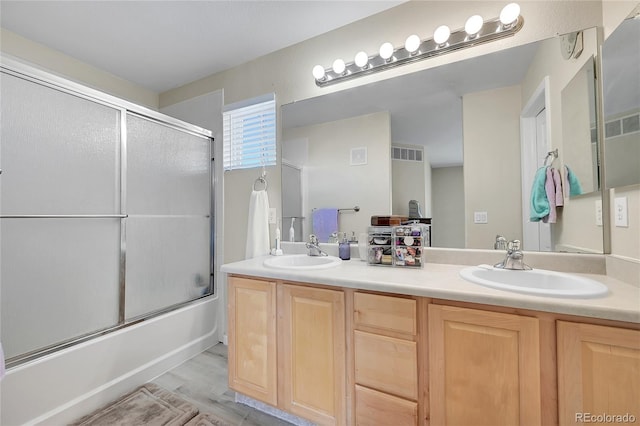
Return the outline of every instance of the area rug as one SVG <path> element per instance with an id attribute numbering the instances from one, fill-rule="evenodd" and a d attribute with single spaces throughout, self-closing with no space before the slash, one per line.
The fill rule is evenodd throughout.
<path id="1" fill-rule="evenodd" d="M 136 425 L 145 426 L 228 426 L 228 424 L 208 414 L 200 414 L 197 407 L 174 394 L 156 385 L 148 383 L 91 414 L 85 416 L 70 426 L 132 426 Z"/>

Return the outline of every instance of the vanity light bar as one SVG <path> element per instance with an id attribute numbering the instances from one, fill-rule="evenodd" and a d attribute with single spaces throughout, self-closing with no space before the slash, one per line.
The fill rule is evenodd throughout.
<path id="1" fill-rule="evenodd" d="M 323 87 L 406 64 L 500 39 L 512 36 L 522 28 L 524 21 L 523 17 L 519 15 L 519 5 L 512 3 L 504 8 L 500 18 L 496 18 L 483 22 L 476 34 L 469 34 L 464 28 L 449 33 L 448 27 L 442 26 L 437 28 L 433 38 L 420 41 L 417 49 L 412 52 L 406 49 L 415 49 L 415 36 L 411 36 L 413 45 L 407 40 L 406 47 L 394 48 L 388 43 L 383 44 L 378 55 L 368 56 L 368 61 L 364 64 L 364 52 L 357 53 L 355 62 L 345 64 L 341 59 L 334 60 L 334 67 L 326 69 L 320 65 L 316 65 L 313 70 L 316 86 Z M 473 15 L 469 20 L 466 26 L 475 30 L 479 27 L 478 15 Z M 509 7 L 512 14 L 515 10 L 515 16 L 505 18 L 504 14 Z M 469 26 L 469 22 L 473 19 L 477 22 L 473 25 Z M 435 42 L 443 40 L 441 43 Z"/>

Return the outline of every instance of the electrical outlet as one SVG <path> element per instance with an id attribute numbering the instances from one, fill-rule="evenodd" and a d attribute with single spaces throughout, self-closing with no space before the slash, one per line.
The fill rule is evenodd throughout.
<path id="1" fill-rule="evenodd" d="M 602 200 L 596 200 L 595 203 L 595 218 L 596 226 L 603 226 L 602 209 Z"/>
<path id="2" fill-rule="evenodd" d="M 277 209 L 275 207 L 273 208 L 269 208 L 269 224 L 276 224 Z"/>
<path id="3" fill-rule="evenodd" d="M 616 227 L 629 227 L 628 220 L 627 197 L 616 197 L 614 201 L 614 222 Z"/>
<path id="4" fill-rule="evenodd" d="M 488 222 L 488 216 L 487 212 L 474 212 L 474 223 L 479 224 L 487 224 Z"/>

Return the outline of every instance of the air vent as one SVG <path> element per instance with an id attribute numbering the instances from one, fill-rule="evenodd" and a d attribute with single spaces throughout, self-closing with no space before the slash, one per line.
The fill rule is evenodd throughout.
<path id="1" fill-rule="evenodd" d="M 640 114 L 631 115 L 608 121 L 605 124 L 605 138 L 609 138 L 631 133 L 640 132 Z"/>
<path id="2" fill-rule="evenodd" d="M 396 160 L 409 161 L 423 162 L 423 149 L 417 148 L 411 148 L 396 146 L 392 146 L 392 159 Z"/>

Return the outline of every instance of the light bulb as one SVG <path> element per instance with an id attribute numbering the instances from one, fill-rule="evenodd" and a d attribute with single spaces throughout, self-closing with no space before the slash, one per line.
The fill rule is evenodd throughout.
<path id="1" fill-rule="evenodd" d="M 334 72 L 337 74 L 341 74 L 345 71 L 346 67 L 345 62 L 341 59 L 336 59 L 333 63 L 332 67 Z"/>
<path id="2" fill-rule="evenodd" d="M 355 56 L 354 61 L 357 67 L 363 68 L 367 66 L 369 60 L 368 55 L 363 51 L 359 51 Z"/>
<path id="3" fill-rule="evenodd" d="M 414 34 L 408 37 L 405 42 L 405 49 L 409 52 L 413 54 L 414 53 L 419 49 L 421 42 L 419 36 Z"/>
<path id="4" fill-rule="evenodd" d="M 450 34 L 450 30 L 448 26 L 444 25 L 442 25 L 437 28 L 434 33 L 433 39 L 437 45 L 442 45 L 448 41 Z"/>
<path id="5" fill-rule="evenodd" d="M 389 60 L 392 56 L 394 51 L 393 45 L 388 42 L 384 42 L 381 46 L 379 50 L 380 57 L 384 59 L 385 61 Z"/>
<path id="6" fill-rule="evenodd" d="M 312 71 L 313 75 L 316 80 L 320 80 L 324 79 L 325 75 L 325 70 L 323 66 L 321 65 L 315 65 Z"/>
<path id="7" fill-rule="evenodd" d="M 515 22 L 520 14 L 520 6 L 516 3 L 510 3 L 503 8 L 500 14 L 500 20 L 503 25 L 507 26 Z"/>
<path id="8" fill-rule="evenodd" d="M 465 25 L 465 29 L 466 33 L 470 36 L 474 36 L 482 29 L 483 23 L 483 18 L 479 15 L 473 15 L 466 21 Z"/>

